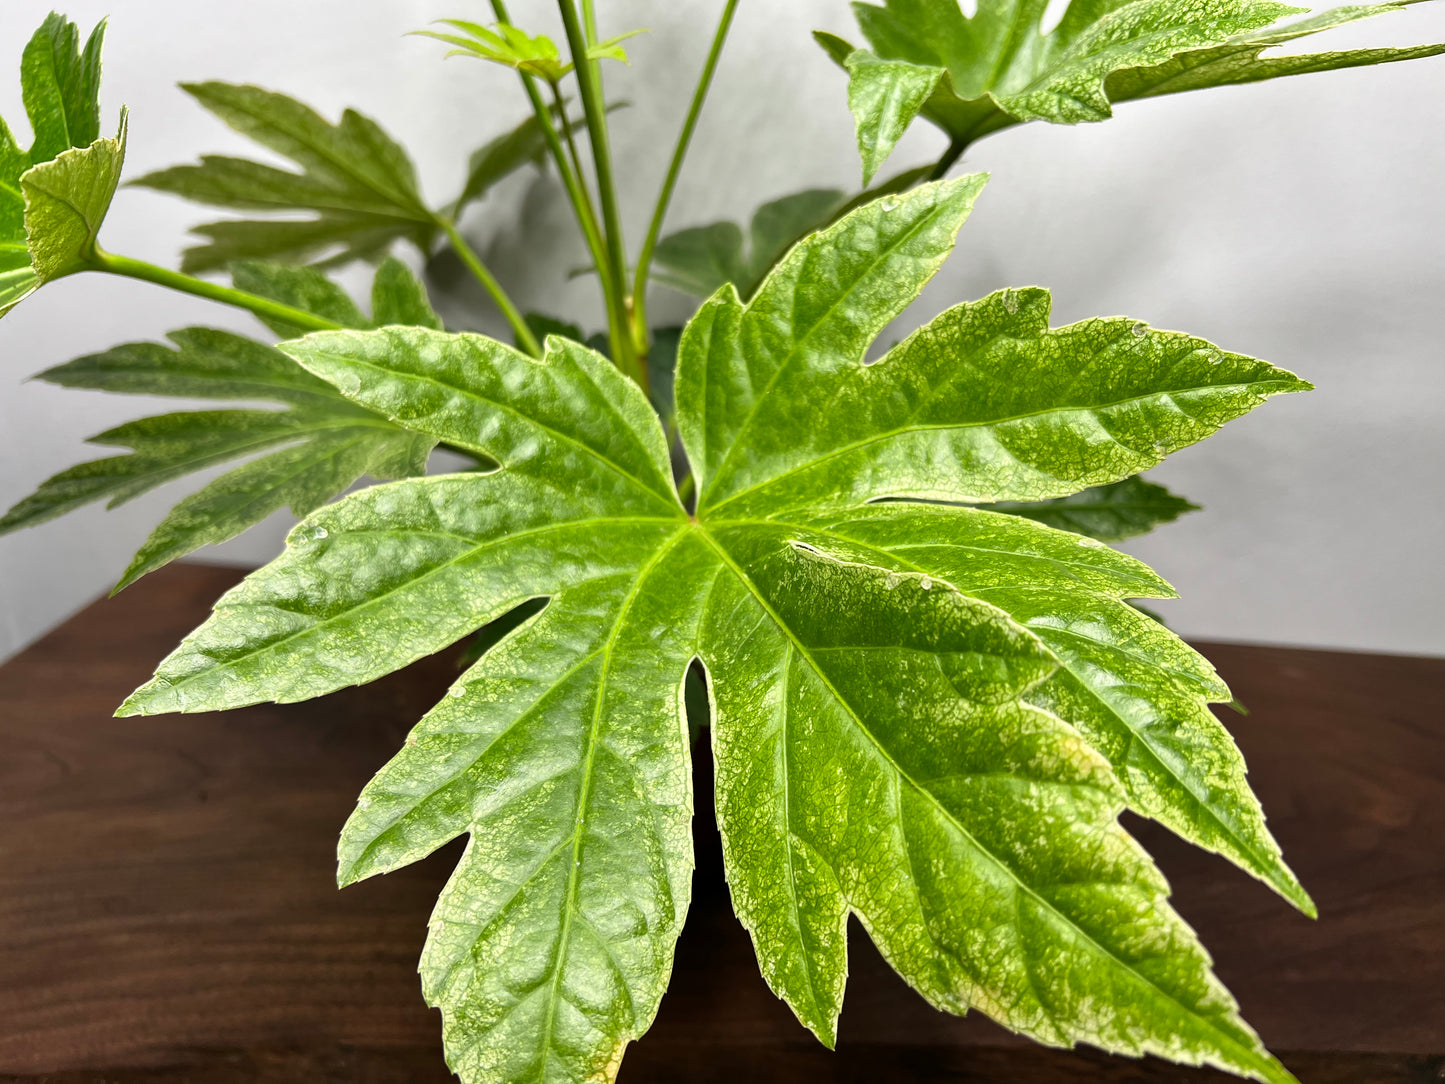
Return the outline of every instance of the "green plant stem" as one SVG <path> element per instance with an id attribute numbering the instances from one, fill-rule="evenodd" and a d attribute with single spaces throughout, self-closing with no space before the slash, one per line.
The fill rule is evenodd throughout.
<path id="1" fill-rule="evenodd" d="M 586 58 L 587 44 L 573 0 L 557 0 L 574 64 L 592 148 L 599 203 L 601 207 L 610 273 L 619 290 L 619 296 L 614 299 L 620 309 L 609 314 L 609 321 L 620 324 L 621 334 L 612 332 L 614 360 L 622 371 L 646 390 L 649 382 L 645 361 L 632 332 L 632 298 L 626 294 L 626 256 L 613 172 L 604 100 L 596 66 Z"/>
<path id="2" fill-rule="evenodd" d="M 621 357 L 618 351 L 626 332 L 626 323 L 619 320 L 619 314 L 625 312 L 622 296 L 625 286 L 623 280 L 612 278 L 606 247 L 584 179 L 570 165 L 561 138 L 552 120 L 551 111 L 544 101 L 532 77 L 519 71 L 519 77 L 533 108 L 572 206 L 598 276 L 609 325 L 609 336 L 615 360 Z M 504 0 L 491 0 L 492 9 L 498 21 L 510 25 L 511 21 Z M 564 110 L 559 118 L 570 140 L 570 126 Z"/>
<path id="3" fill-rule="evenodd" d="M 645 337 L 647 331 L 646 312 L 646 294 L 652 257 L 689 145 L 706 98 L 739 1 L 727 0 L 674 151 L 636 267 L 633 292 L 634 334 Z"/>
<path id="4" fill-rule="evenodd" d="M 581 156 L 574 138 L 571 125 L 567 120 L 564 101 L 559 83 L 551 83 L 551 87 L 558 115 L 562 118 L 562 131 L 575 175 L 578 179 L 578 187 L 587 219 L 596 227 L 596 211 L 587 188 Z"/>
<path id="5" fill-rule="evenodd" d="M 143 261 L 96 249 L 91 267 L 95 270 L 141 280 L 200 297 L 247 310 L 261 317 L 282 321 L 312 331 L 343 330 L 343 326 L 309 312 L 253 294 L 198 278 Z"/>
<path id="6" fill-rule="evenodd" d="M 512 328 L 521 347 L 534 357 L 542 357 L 543 349 L 520 312 L 507 294 L 476 253 L 461 235 L 452 221 L 445 218 L 437 218 L 437 224 L 446 234 L 452 246 L 464 263 L 493 299 Z"/>
<path id="7" fill-rule="evenodd" d="M 942 179 L 959 159 L 970 144 L 970 140 L 965 138 L 959 138 L 952 141 L 929 173 L 927 180 L 932 181 Z"/>

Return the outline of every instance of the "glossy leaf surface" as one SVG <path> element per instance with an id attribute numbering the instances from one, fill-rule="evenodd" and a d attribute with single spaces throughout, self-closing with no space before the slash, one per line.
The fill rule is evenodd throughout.
<path id="1" fill-rule="evenodd" d="M 449 1060 L 466 1081 L 607 1080 L 656 1012 L 685 910 L 692 857 L 684 683 L 695 658 L 708 670 L 720 826 L 732 895 L 770 985 L 822 1040 L 834 1041 L 846 970 L 846 919 L 856 913 L 891 964 L 936 1007 L 979 1010 L 1036 1039 L 1215 1065 L 1274 1084 L 1293 1080 L 1241 1019 L 1194 935 L 1169 906 L 1163 877 L 1115 820 L 1126 805 L 1223 854 L 1308 909 L 1265 826 L 1230 738 L 1207 708 L 1230 695 L 1206 662 L 1125 600 L 1173 594 L 1146 566 L 1095 541 L 1014 515 L 905 498 L 1051 497 L 1122 479 L 1280 392 L 1307 387 L 1293 375 L 1191 338 L 1113 319 L 1049 329 L 1047 294 L 1013 290 L 949 310 L 870 366 L 863 359 L 874 337 L 915 297 L 945 258 L 983 183 L 972 176 L 868 204 L 792 248 L 745 305 L 726 284 L 684 329 L 678 349 L 675 417 L 702 494 L 694 516 L 677 499 L 663 426 L 639 389 L 571 334 L 549 334 L 541 360 L 480 336 L 406 327 L 319 333 L 283 345 L 284 352 L 356 404 L 414 431 L 491 458 L 499 469 L 379 485 L 315 513 L 291 533 L 285 554 L 241 583 L 120 710 L 132 715 L 297 701 L 377 678 L 526 606 L 527 617 L 481 655 L 363 793 L 338 848 L 342 883 L 405 866 L 463 833 L 471 840 L 433 915 L 421 968 L 427 1000 L 442 1009 Z"/>
<path id="2" fill-rule="evenodd" d="M 294 162 L 300 172 L 229 156 L 203 156 L 199 165 L 179 166 L 146 175 L 133 183 L 213 206 L 243 211 L 304 212 L 310 217 L 260 220 L 225 220 L 194 228 L 207 242 L 186 251 L 182 268 L 192 272 L 218 269 L 236 260 L 269 260 L 292 263 L 324 258 L 330 263 L 381 258 L 396 240 L 409 240 L 425 252 L 436 232 L 436 223 L 419 192 L 414 168 L 404 149 L 370 119 L 349 108 L 335 125 L 292 97 L 253 86 L 210 82 L 183 84 L 185 90 L 235 130 Z"/>
<path id="3" fill-rule="evenodd" d="M 978 138 L 1016 123 L 1038 120 L 1069 124 L 1108 119 L 1115 103 L 1147 96 L 1431 56 L 1445 52 L 1445 44 L 1402 48 L 1359 49 L 1293 56 L 1264 56 L 1268 50 L 1320 31 L 1405 8 L 1404 2 L 1346 6 L 1293 22 L 1284 21 L 1306 10 L 1267 0 L 1195 0 L 1072 1 L 1050 31 L 1041 30 L 1047 6 L 1044 0 L 1004 0 L 982 3 L 973 15 L 965 14 L 958 0 L 885 0 L 883 4 L 856 3 L 852 6 L 872 51 L 858 50 L 834 34 L 818 33 L 819 44 L 850 73 L 849 104 L 855 118 L 867 181 L 913 118 L 920 114 L 943 129 L 959 149 Z"/>

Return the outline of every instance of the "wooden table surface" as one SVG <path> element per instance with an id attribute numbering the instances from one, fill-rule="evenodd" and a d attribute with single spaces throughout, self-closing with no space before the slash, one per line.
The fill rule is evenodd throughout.
<path id="1" fill-rule="evenodd" d="M 0 669 L 0 1081 L 60 1084 L 280 1081 L 417 1084 L 450 1080 L 439 1051 L 439 1016 L 422 1005 L 415 965 L 431 903 L 459 853 L 457 843 L 420 865 L 337 892 L 333 879 L 335 837 L 360 788 L 454 676 L 454 656 L 427 660 L 394 677 L 306 705 L 262 706 L 226 714 L 113 720 L 111 710 L 239 576 L 233 569 L 177 564 L 82 612 Z M 1200 932 L 1252 1024 L 1306 1084 L 1424 1084 L 1445 1079 L 1445 661 L 1214 644 L 1203 646 L 1253 714 L 1229 715 L 1274 829 L 1323 915 L 1312 923 L 1227 864 L 1140 822 L 1135 827 L 1171 878 L 1178 907 Z M 674 978 L 652 1032 L 628 1051 L 621 1081 L 792 1081 L 1223 1082 L 1223 1075 L 1022 1043 L 976 1014 L 962 1021 L 933 1011 L 895 978 L 854 925 L 850 984 L 836 1055 L 817 1046 L 758 977 L 747 938 L 728 910 L 717 840 L 699 801 L 697 897 L 680 944 Z"/>

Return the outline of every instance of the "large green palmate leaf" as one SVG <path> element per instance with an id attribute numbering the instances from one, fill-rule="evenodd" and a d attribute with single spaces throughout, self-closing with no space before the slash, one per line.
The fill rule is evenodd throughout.
<path id="1" fill-rule="evenodd" d="M 46 282 L 87 268 L 93 262 L 98 232 L 117 187 L 124 158 L 126 126 L 124 113 L 115 139 L 99 137 L 99 105 L 100 57 L 105 24 L 98 24 L 82 48 L 76 26 L 53 12 L 33 35 L 24 52 L 21 67 L 22 98 L 35 138 L 29 151 L 22 150 L 8 126 L 0 118 L 0 317 Z"/>
<path id="2" fill-rule="evenodd" d="M 871 50 L 857 49 L 835 34 L 816 33 L 817 41 L 849 74 L 849 97 L 867 184 L 914 118 L 921 115 L 945 131 L 958 151 L 980 137 L 1018 123 L 1036 120 L 1070 124 L 1108 119 L 1115 103 L 1156 95 L 1433 56 L 1445 52 L 1445 43 L 1403 48 L 1356 49 L 1301 55 L 1265 56 L 1266 51 L 1316 33 L 1403 8 L 1419 0 L 1345 6 L 1281 26 L 1282 20 L 1307 10 L 1265 0 L 1072 0 L 1052 30 L 1042 31 L 1047 0 L 982 0 L 973 16 L 965 14 L 958 0 L 886 0 L 881 4 L 854 3 L 853 7 Z"/>
<path id="3" fill-rule="evenodd" d="M 297 164 L 301 173 L 230 156 L 203 156 L 199 165 L 179 166 L 146 175 L 133 183 L 224 209 L 307 214 L 305 218 L 225 220 L 196 227 L 194 231 L 208 240 L 184 253 L 183 270 L 197 272 L 221 268 L 236 260 L 268 260 L 291 263 L 323 258 L 331 264 L 357 259 L 378 259 L 398 240 L 409 240 L 425 253 L 436 235 L 437 222 L 420 195 L 413 165 L 402 147 L 370 119 L 349 108 L 333 125 L 307 106 L 283 94 L 252 86 L 208 82 L 182 85 L 185 90 L 234 129 Z"/>
<path id="4" fill-rule="evenodd" d="M 1156 573 L 1094 540 L 1012 514 L 928 501 L 1033 500 L 1119 482 L 1277 393 L 1308 387 L 1292 375 L 1188 337 L 1113 320 L 1049 330 L 1043 291 L 1012 291 L 947 311 L 872 365 L 864 353 L 945 260 L 983 182 L 970 176 L 868 204 L 790 250 L 746 305 L 725 285 L 684 330 L 677 360 L 676 417 L 701 497 L 692 515 L 677 499 L 664 431 L 642 392 L 586 346 L 552 334 L 540 361 L 484 337 L 408 328 L 320 333 L 281 346 L 308 371 L 392 422 L 496 461 L 498 469 L 379 485 L 316 512 L 292 532 L 284 555 L 237 586 L 119 710 L 123 716 L 298 701 L 382 676 L 522 607 L 528 616 L 474 663 L 364 791 L 338 845 L 342 884 L 412 863 L 463 833 L 470 842 L 432 917 L 420 971 L 427 1000 L 442 1009 L 448 1060 L 467 1082 L 608 1080 L 656 1011 L 688 900 L 691 801 L 683 687 L 694 659 L 709 673 L 719 821 L 729 884 L 767 981 L 823 1041 L 834 1042 L 846 971 L 846 919 L 855 913 L 892 965 L 936 1007 L 960 1013 L 973 1007 L 1042 1042 L 1165 1056 L 1282 1084 L 1293 1079 L 1241 1019 L 1194 935 L 1169 906 L 1164 878 L 1115 820 L 1126 805 L 1223 854 L 1307 910 L 1310 902 L 1279 856 L 1230 738 L 1207 708 L 1230 695 L 1207 662 L 1125 600 L 1173 595 Z"/>
<path id="5" fill-rule="evenodd" d="M 178 503 L 150 535 L 122 577 L 116 589 L 197 548 L 232 538 L 284 507 L 302 516 L 337 496 L 364 475 L 390 480 L 424 473 L 434 441 L 357 406 L 273 348 L 229 332 L 194 327 L 170 334 L 174 349 L 155 343 L 130 343 L 38 373 L 38 378 L 65 387 L 189 398 L 272 402 L 288 409 L 223 409 L 165 414 L 130 422 L 90 438 L 91 443 L 130 448 L 130 453 L 86 462 L 58 473 L 0 517 L 0 534 L 48 521 L 99 499 L 114 507 L 183 476 L 240 458 L 253 457 Z M 237 279 L 249 289 L 354 327 L 373 326 L 341 290 L 313 269 L 253 264 L 236 267 Z M 375 276 L 374 322 L 439 326 L 419 282 L 401 262 L 389 259 Z"/>

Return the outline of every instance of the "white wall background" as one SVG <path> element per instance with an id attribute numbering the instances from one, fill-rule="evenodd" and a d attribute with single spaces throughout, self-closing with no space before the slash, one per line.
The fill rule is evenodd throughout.
<path id="1" fill-rule="evenodd" d="M 1126 104 L 1112 122 L 1070 129 L 1031 124 L 980 143 L 965 165 L 994 175 L 954 258 L 913 312 L 913 324 L 954 302 L 1009 285 L 1043 284 L 1054 290 L 1056 322 L 1117 312 L 1194 333 L 1295 370 L 1319 385 L 1316 393 L 1279 399 L 1151 474 L 1207 508 L 1129 547 L 1163 571 L 1184 597 L 1163 610 L 1185 635 L 1429 654 L 1445 654 L 1442 469 L 1445 459 L 1445 375 L 1438 326 L 1445 280 L 1445 218 L 1438 193 L 1445 170 L 1445 59 Z M 437 45 L 401 35 L 439 16 L 480 17 L 481 0 L 249 0 L 68 0 L 65 10 L 85 27 L 110 14 L 104 105 L 109 124 L 123 102 L 132 108 L 129 176 L 212 152 L 255 153 L 172 85 L 178 80 L 217 78 L 285 89 L 332 116 L 349 104 L 373 115 L 410 147 L 434 202 L 454 194 L 469 150 L 526 115 L 512 74 L 464 59 L 441 63 Z M 843 0 L 745 0 L 674 205 L 671 227 L 746 215 L 760 202 L 810 185 L 856 186 L 858 169 L 841 77 L 808 38 L 814 26 L 857 36 Z M 48 287 L 0 323 L 0 505 L 9 507 L 54 471 L 98 454 L 82 438 L 167 404 L 20 382 L 27 375 L 80 354 L 198 322 L 249 330 L 249 317 L 137 283 L 82 275 Z M 602 0 L 603 33 L 648 25 L 653 33 L 629 43 L 634 68 L 609 67 L 610 92 L 636 103 L 614 120 L 632 244 L 638 244 L 719 0 Z M 0 540 L 0 656 L 17 649 L 109 586 L 164 510 L 188 490 L 181 482 L 108 514 L 99 506 Z M 552 182 L 529 175 L 509 182 L 467 221 L 526 307 L 601 322 L 590 281 L 563 282 L 560 272 L 584 260 Z M 118 196 L 103 239 L 111 250 L 171 264 L 204 210 L 139 189 Z M 0 0 L 0 113 L 24 129 L 16 75 L 21 47 L 53 0 Z M 1445 2 L 1316 39 L 1320 48 L 1445 40 Z M 255 564 L 277 552 L 286 523 L 279 517 L 243 539 L 199 557 Z M 920 125 L 892 161 L 897 167 L 938 154 L 941 137 Z M 512 0 L 519 21 L 547 26 L 553 4 Z M 654 303 L 659 315 L 685 316 L 685 302 Z"/>

